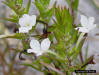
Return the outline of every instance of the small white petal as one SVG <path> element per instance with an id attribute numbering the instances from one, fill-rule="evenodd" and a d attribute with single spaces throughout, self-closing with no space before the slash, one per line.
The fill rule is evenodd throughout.
<path id="1" fill-rule="evenodd" d="M 88 26 L 89 26 L 93 25 L 95 20 L 94 17 L 89 17 L 88 21 L 89 20 Z"/>
<path id="2" fill-rule="evenodd" d="M 82 15 L 81 16 L 81 20 L 80 21 L 82 26 L 85 27 L 88 25 L 88 20 L 86 16 Z"/>
<path id="3" fill-rule="evenodd" d="M 25 19 L 24 18 L 20 18 L 19 21 L 19 25 L 21 26 L 25 26 L 25 22 L 24 21 Z"/>
<path id="4" fill-rule="evenodd" d="M 25 18 L 30 16 L 28 14 L 24 14 L 22 17 Z"/>
<path id="5" fill-rule="evenodd" d="M 95 28 L 96 26 L 96 24 L 91 25 L 88 29 L 91 30 Z"/>
<path id="6" fill-rule="evenodd" d="M 81 32 L 88 33 L 89 31 L 87 28 L 83 27 L 79 27 L 79 32 Z"/>
<path id="7" fill-rule="evenodd" d="M 19 29 L 19 33 L 28 33 L 29 31 L 29 29 L 25 27 L 20 27 Z"/>
<path id="8" fill-rule="evenodd" d="M 40 44 L 38 40 L 31 40 L 30 45 L 30 46 L 33 50 L 35 53 L 39 51 L 40 51 Z"/>
<path id="9" fill-rule="evenodd" d="M 33 49 L 29 49 L 28 48 L 27 53 L 33 53 Z"/>
<path id="10" fill-rule="evenodd" d="M 31 51 L 37 55 L 41 55 L 43 52 L 39 50 L 35 50 L 31 49 L 34 51 Z"/>
<path id="11" fill-rule="evenodd" d="M 49 49 L 51 43 L 49 39 L 47 38 L 45 39 L 41 42 L 41 50 L 45 51 Z"/>
<path id="12" fill-rule="evenodd" d="M 89 31 L 87 28 L 83 27 L 79 27 L 75 28 L 75 30 L 79 30 L 79 32 L 81 32 L 88 33 Z"/>
<path id="13" fill-rule="evenodd" d="M 33 27 L 36 23 L 36 16 L 35 15 L 29 16 L 28 14 L 24 14 L 19 20 L 19 24 L 21 27 L 25 27 L 29 30 L 33 29 L 32 28 L 32 25 Z"/>
<path id="14" fill-rule="evenodd" d="M 29 20 L 29 15 L 25 14 L 19 19 L 19 22 L 20 26 L 26 26 L 26 25 Z"/>
<path id="15" fill-rule="evenodd" d="M 37 55 L 35 56 L 39 56 L 43 54 L 43 52 L 39 52 L 35 54 Z"/>
<path id="16" fill-rule="evenodd" d="M 35 53 L 37 57 L 38 56 L 39 56 L 43 54 L 44 53 L 37 50 L 29 49 L 28 48 L 27 53 Z"/>
<path id="17" fill-rule="evenodd" d="M 36 23 L 36 17 L 37 16 L 33 15 L 31 16 L 30 17 L 30 26 L 34 26 Z"/>
<path id="18" fill-rule="evenodd" d="M 38 50 L 29 49 L 28 48 L 27 53 L 35 53 L 37 57 L 38 56 L 39 56 L 43 54 L 45 52 Z"/>

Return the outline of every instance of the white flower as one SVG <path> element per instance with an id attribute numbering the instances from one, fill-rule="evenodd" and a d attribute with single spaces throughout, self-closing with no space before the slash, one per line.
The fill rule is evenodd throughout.
<path id="1" fill-rule="evenodd" d="M 50 43 L 51 43 L 49 39 L 48 38 L 44 39 L 41 43 L 41 45 L 38 40 L 31 40 L 30 45 L 31 49 L 28 49 L 27 52 L 30 53 L 35 53 L 37 57 L 38 56 L 39 56 L 46 52 L 49 48 L 50 47 Z"/>
<path id="2" fill-rule="evenodd" d="M 80 20 L 82 27 L 80 27 L 74 28 L 77 30 L 78 28 L 80 33 L 81 32 L 88 33 L 88 32 L 96 27 L 96 24 L 94 24 L 95 19 L 93 18 L 95 17 L 91 17 L 87 18 L 86 16 L 82 15 L 81 16 L 81 20 Z"/>
<path id="3" fill-rule="evenodd" d="M 19 26 L 20 24 L 19 33 L 28 33 L 29 31 L 30 30 L 31 30 L 33 25 L 34 27 L 36 23 L 36 16 L 35 15 L 29 16 L 28 14 L 24 14 L 19 20 Z"/>

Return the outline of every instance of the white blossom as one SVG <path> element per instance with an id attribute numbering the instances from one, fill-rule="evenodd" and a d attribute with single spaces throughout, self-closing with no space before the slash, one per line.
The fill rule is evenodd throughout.
<path id="1" fill-rule="evenodd" d="M 80 20 L 82 27 L 78 27 L 74 29 L 79 30 L 79 32 L 81 32 L 88 33 L 88 32 L 96 27 L 96 24 L 94 24 L 95 19 L 93 18 L 95 17 L 91 17 L 87 18 L 86 16 L 82 15 L 81 16 L 81 20 Z"/>
<path id="2" fill-rule="evenodd" d="M 38 40 L 31 40 L 30 45 L 31 49 L 28 49 L 27 52 L 30 53 L 35 53 L 37 57 L 38 56 L 39 56 L 46 52 L 49 48 L 51 43 L 49 39 L 50 38 L 48 38 L 44 39 L 41 43 L 41 45 Z"/>
<path id="3" fill-rule="evenodd" d="M 20 24 L 19 33 L 28 33 L 29 31 L 30 30 L 31 30 L 34 25 L 35 27 L 36 21 L 36 16 L 35 15 L 31 15 L 31 16 L 27 14 L 24 14 L 19 20 L 19 26 Z"/>

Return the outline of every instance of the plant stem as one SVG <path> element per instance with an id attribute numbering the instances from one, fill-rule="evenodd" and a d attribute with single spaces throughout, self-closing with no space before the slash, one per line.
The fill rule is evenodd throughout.
<path id="1" fill-rule="evenodd" d="M 46 27 L 48 27 L 48 23 L 45 22 L 40 20 L 36 20 L 37 22 L 42 23 L 46 25 Z"/>
<path id="2" fill-rule="evenodd" d="M 47 52 L 54 55 L 62 60 L 64 60 L 64 58 L 63 58 L 56 53 L 50 50 L 45 51 Z"/>
<path id="3" fill-rule="evenodd" d="M 83 38 L 83 37 L 85 34 L 86 33 L 81 33 L 79 38 L 78 39 L 76 44 L 76 48 L 74 49 L 77 49 L 80 43 Z"/>
<path id="4" fill-rule="evenodd" d="M 60 74 L 61 75 L 67 75 L 65 74 L 59 70 L 55 68 L 50 65 L 43 62 L 41 62 L 39 63 L 50 69 Z"/>
<path id="5" fill-rule="evenodd" d="M 82 49 L 80 52 L 80 58 L 82 64 L 84 62 L 82 54 Z"/>

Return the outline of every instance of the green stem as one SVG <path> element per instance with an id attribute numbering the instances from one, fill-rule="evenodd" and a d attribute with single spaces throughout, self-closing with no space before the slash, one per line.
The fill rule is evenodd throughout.
<path id="1" fill-rule="evenodd" d="M 78 48 L 80 44 L 83 39 L 83 37 L 85 34 L 86 33 L 81 33 L 79 37 L 75 46 L 75 49 L 72 51 L 75 52 L 73 56 L 72 57 L 71 61 L 76 58 L 79 53 L 80 49 L 78 51 Z"/>
<path id="2" fill-rule="evenodd" d="M 54 55 L 60 59 L 63 60 L 65 59 L 63 58 L 56 53 L 50 50 L 45 51 L 47 52 Z"/>
<path id="3" fill-rule="evenodd" d="M 82 40 L 84 35 L 85 35 L 85 33 L 81 33 L 80 36 L 77 41 L 75 51 L 77 49 L 79 45 Z"/>
<path id="4" fill-rule="evenodd" d="M 10 38 L 10 36 L 14 36 L 16 34 L 10 34 L 6 35 L 0 35 L 0 39 L 3 38 L 5 38 L 9 36 Z"/>
<path id="5" fill-rule="evenodd" d="M 35 20 L 38 22 L 46 25 L 46 27 L 48 27 L 48 23 L 45 22 L 40 20 Z"/>

